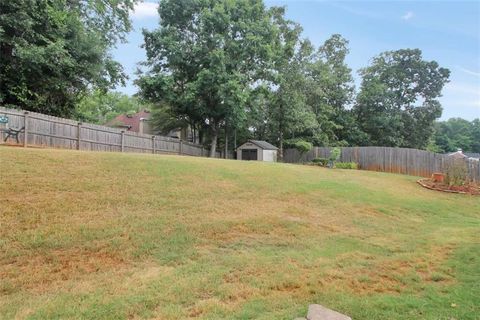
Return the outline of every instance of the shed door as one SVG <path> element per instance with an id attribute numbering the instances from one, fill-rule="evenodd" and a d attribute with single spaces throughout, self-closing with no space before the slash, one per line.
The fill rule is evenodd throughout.
<path id="1" fill-rule="evenodd" d="M 258 160 L 257 149 L 242 149 L 242 160 Z"/>

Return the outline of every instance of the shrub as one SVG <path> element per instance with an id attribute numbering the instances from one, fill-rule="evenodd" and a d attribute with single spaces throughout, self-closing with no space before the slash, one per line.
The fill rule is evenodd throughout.
<path id="1" fill-rule="evenodd" d="M 331 150 L 329 158 L 330 161 L 335 162 L 340 158 L 341 153 L 341 149 L 337 147 L 336 147 Z"/>
<path id="2" fill-rule="evenodd" d="M 312 160 L 313 163 L 318 165 L 321 166 L 327 166 L 327 165 L 329 161 L 329 159 L 325 158 L 316 158 Z"/>
<path id="3" fill-rule="evenodd" d="M 329 168 L 331 168 L 335 167 L 335 163 L 337 162 L 340 157 L 341 153 L 341 149 L 338 147 L 336 147 L 331 150 L 330 155 L 328 159 L 329 160 L 328 165 Z"/>
<path id="4" fill-rule="evenodd" d="M 338 162 L 336 163 L 335 164 L 335 168 L 342 169 L 358 169 L 358 164 L 354 162 Z"/>
<path id="5" fill-rule="evenodd" d="M 467 181 L 467 175 L 468 171 L 466 162 L 462 159 L 449 159 L 445 167 L 445 183 L 451 186 L 459 186 L 464 185 Z"/>
<path id="6" fill-rule="evenodd" d="M 313 147 L 312 143 L 306 141 L 300 140 L 295 143 L 295 148 L 302 153 L 304 153 L 310 151 Z"/>
<path id="7" fill-rule="evenodd" d="M 304 140 L 298 139 L 290 139 L 285 141 L 285 146 L 297 149 L 301 154 L 305 153 L 311 150 L 313 147 L 312 143 L 309 142 Z"/>

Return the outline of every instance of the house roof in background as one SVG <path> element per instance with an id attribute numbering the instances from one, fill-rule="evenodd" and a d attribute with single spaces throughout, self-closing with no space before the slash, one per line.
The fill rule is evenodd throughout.
<path id="1" fill-rule="evenodd" d="M 121 126 L 130 128 L 128 130 L 135 132 L 139 132 L 140 122 L 141 119 L 150 119 L 151 115 L 151 113 L 147 110 L 143 110 L 141 111 L 131 115 L 123 114 L 119 115 L 112 120 L 110 121 L 106 124 L 108 126 L 117 127 Z"/>
<path id="2" fill-rule="evenodd" d="M 271 144 L 265 141 L 257 140 L 249 140 L 246 142 L 248 142 L 252 143 L 265 150 L 278 150 L 278 148 Z"/>
<path id="3" fill-rule="evenodd" d="M 468 152 L 464 153 L 467 157 L 473 158 L 477 158 L 480 159 L 480 153 L 466 153 Z"/>
<path id="4" fill-rule="evenodd" d="M 460 149 L 459 151 L 453 152 L 448 154 L 449 157 L 452 157 L 460 159 L 465 158 L 467 158 L 467 155 L 463 154 L 463 153 Z"/>

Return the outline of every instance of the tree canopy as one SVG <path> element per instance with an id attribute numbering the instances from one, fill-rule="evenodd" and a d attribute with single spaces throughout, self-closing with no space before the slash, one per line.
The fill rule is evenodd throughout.
<path id="1" fill-rule="evenodd" d="M 336 33 L 317 47 L 304 37 L 301 25 L 285 17 L 285 8 L 265 5 L 263 0 L 161 0 L 159 4 L 160 23 L 156 30 L 143 30 L 146 59 L 136 81 L 140 91 L 137 97 L 128 97 L 111 91 L 117 84 L 123 84 L 126 78 L 121 65 L 114 60 L 108 51 L 131 30 L 129 14 L 138 0 L 19 0 L 0 2 L 0 104 L 48 114 L 101 123 L 119 113 L 130 112 L 146 105 L 152 109 L 152 122 L 159 133 L 189 127 L 197 138 L 215 153 L 218 145 L 230 151 L 239 142 L 251 138 L 266 140 L 280 147 L 280 158 L 285 147 L 304 145 L 332 146 L 367 145 L 424 148 L 478 150 L 477 122 L 468 123 L 458 119 L 435 124 L 443 111 L 438 98 L 451 73 L 434 61 L 425 60 L 420 49 L 405 49 L 380 53 L 366 68 L 360 70 L 361 84 L 357 93 L 352 72 L 346 62 L 349 51 L 349 41 Z"/>
<path id="2" fill-rule="evenodd" d="M 0 103 L 28 110 L 61 116 L 73 115 L 76 104 L 83 93 L 92 87 L 107 90 L 124 81 L 125 77 L 121 65 L 113 60 L 108 51 L 118 40 L 122 40 L 131 27 L 128 15 L 136 0 L 82 0 L 78 1 L 64 0 L 16 0 L 16 1 L 0 1 Z"/>
<path id="3" fill-rule="evenodd" d="M 74 118 L 81 121 L 97 124 L 104 124 L 115 118 L 117 115 L 135 113 L 144 109 L 151 110 L 151 105 L 147 104 L 137 97 L 132 97 L 122 93 L 116 92 L 104 92 L 101 90 L 95 90 L 83 95 L 76 105 L 75 112 L 73 115 Z"/>
<path id="4" fill-rule="evenodd" d="M 161 26 L 155 31 L 144 31 L 147 60 L 145 64 L 147 70 L 137 81 L 143 96 L 165 108 L 165 105 L 186 124 L 199 129 L 207 128 L 206 134 L 211 137 L 212 155 L 217 144 L 219 133 L 223 130 L 224 136 L 223 144 L 227 145 L 227 134 L 233 130 L 236 135 L 265 139 L 279 145 L 281 155 L 284 143 L 295 143 L 299 139 L 318 144 L 347 143 L 346 139 L 353 117 L 347 108 L 354 98 L 353 78 L 345 60 L 348 50 L 348 41 L 335 34 L 316 50 L 308 40 L 301 37 L 302 30 L 301 26 L 285 18 L 285 9 L 277 7 L 266 9 L 262 1 L 212 1 L 181 2 L 171 1 L 161 1 L 159 9 Z"/>
<path id="5" fill-rule="evenodd" d="M 270 67 L 276 31 L 272 21 L 272 14 L 265 7 L 262 0 L 218 0 L 184 1 L 165 0 L 159 4 L 160 28 L 152 32 L 144 31 L 148 71 L 138 82 L 144 96 L 155 102 L 165 101 L 178 114 L 185 116 L 192 125 L 207 127 L 211 140 L 211 154 L 214 155 L 221 127 L 227 128 L 229 123 L 237 125 L 246 120 L 246 104 L 256 82 L 263 80 Z"/>
<path id="6" fill-rule="evenodd" d="M 442 68 L 434 61 L 427 61 L 423 59 L 421 49 L 405 49 L 394 51 L 385 52 L 374 58 L 370 66 L 361 70 L 362 83 L 355 107 L 358 123 L 362 131 L 366 133 L 366 138 L 363 144 L 368 145 L 421 148 L 425 148 L 433 131 L 434 121 L 441 116 L 442 108 L 438 99 L 441 95 L 442 88 L 448 81 L 450 73 L 448 69 Z"/>
<path id="7" fill-rule="evenodd" d="M 435 123 L 435 132 L 431 143 L 429 147 L 432 151 L 443 152 L 452 152 L 461 149 L 465 152 L 480 153 L 480 119 L 474 119 L 473 121 L 469 121 L 459 118 L 451 118 L 449 120 Z"/>

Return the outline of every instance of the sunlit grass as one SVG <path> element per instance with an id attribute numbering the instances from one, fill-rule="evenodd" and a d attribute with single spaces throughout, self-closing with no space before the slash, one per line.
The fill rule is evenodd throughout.
<path id="1" fill-rule="evenodd" d="M 40 319 L 61 318 L 119 319 L 128 318 L 187 319 L 290 319 L 304 314 L 309 303 L 319 303 L 349 315 L 355 319 L 478 319 L 480 300 L 480 197 L 438 193 L 418 187 L 414 177 L 352 170 L 333 170 L 306 166 L 233 161 L 185 157 L 25 149 L 2 147 L 0 151 L 0 318 Z"/>

